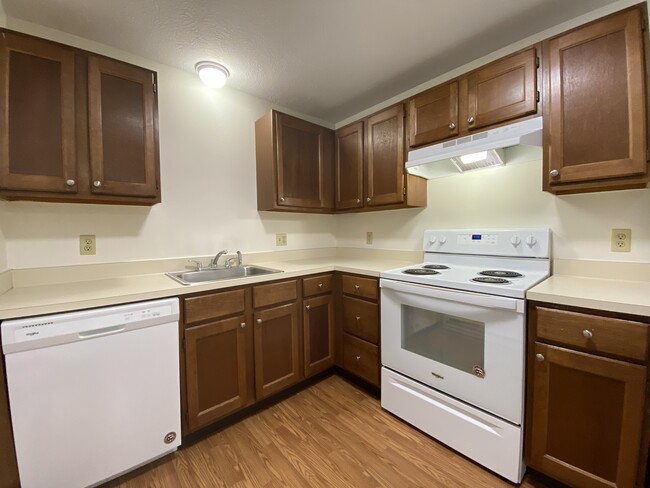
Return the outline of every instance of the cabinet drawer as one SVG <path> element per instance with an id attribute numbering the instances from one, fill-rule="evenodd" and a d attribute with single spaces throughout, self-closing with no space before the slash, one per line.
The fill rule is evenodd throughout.
<path id="1" fill-rule="evenodd" d="M 253 289 L 253 303 L 255 308 L 263 307 L 284 302 L 293 301 L 297 299 L 297 280 L 291 280 L 272 284 L 255 286 Z"/>
<path id="2" fill-rule="evenodd" d="M 379 337 L 379 324 L 378 305 L 376 304 L 346 296 L 343 299 L 343 327 L 344 331 L 368 341 L 377 344 Z"/>
<path id="3" fill-rule="evenodd" d="M 344 275 L 342 277 L 342 288 L 344 294 L 352 295 L 374 300 L 377 300 L 378 296 L 378 280 L 374 278 L 365 278 L 356 276 Z"/>
<path id="4" fill-rule="evenodd" d="M 245 289 L 219 292 L 184 299 L 184 320 L 187 325 L 203 321 L 209 319 L 222 317 L 238 313 L 243 313 L 245 309 Z"/>
<path id="5" fill-rule="evenodd" d="M 330 274 L 326 275 L 322 275 L 303 279 L 303 296 L 306 297 L 317 295 L 323 293 L 328 293 L 332 291 L 333 276 Z"/>
<path id="6" fill-rule="evenodd" d="M 567 311 L 538 307 L 536 311 L 537 317 L 537 337 L 570 346 L 577 346 L 588 351 L 606 353 L 637 360 L 645 361 L 648 349 L 648 326 L 638 322 Z"/>
<path id="7" fill-rule="evenodd" d="M 344 369 L 379 387 L 379 361 L 378 346 L 371 344 L 368 342 L 357 338 L 348 334 L 344 334 L 343 343 L 344 354 L 343 361 Z"/>

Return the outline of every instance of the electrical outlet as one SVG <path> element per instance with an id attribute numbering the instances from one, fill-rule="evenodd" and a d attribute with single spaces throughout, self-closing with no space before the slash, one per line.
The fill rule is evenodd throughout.
<path id="1" fill-rule="evenodd" d="M 96 255 L 96 235 L 80 235 L 80 255 Z"/>
<path id="2" fill-rule="evenodd" d="M 366 244 L 368 245 L 372 245 L 373 243 L 373 232 L 369 231 L 370 232 L 366 232 Z"/>
<path id="3" fill-rule="evenodd" d="M 277 233 L 276 236 L 276 246 L 287 246 L 287 234 L 285 233 Z"/>
<path id="4" fill-rule="evenodd" d="M 611 240 L 611 252 L 630 252 L 631 248 L 631 229 L 612 229 Z"/>

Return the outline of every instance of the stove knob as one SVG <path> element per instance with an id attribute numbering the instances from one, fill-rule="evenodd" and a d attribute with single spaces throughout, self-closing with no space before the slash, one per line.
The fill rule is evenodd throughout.
<path id="1" fill-rule="evenodd" d="M 532 235 L 529 235 L 526 239 L 526 243 L 529 247 L 533 247 L 537 242 L 536 238 Z"/>
<path id="2" fill-rule="evenodd" d="M 445 236 L 441 236 L 439 239 L 439 242 L 441 245 L 445 243 L 447 239 L 446 238 Z"/>
<path id="3" fill-rule="evenodd" d="M 511 238 L 511 244 L 515 247 L 519 246 L 519 245 L 521 242 L 521 240 L 519 236 L 516 235 Z"/>
<path id="4" fill-rule="evenodd" d="M 435 236 L 431 236 L 429 240 L 429 245 L 432 246 L 437 242 L 437 238 Z"/>

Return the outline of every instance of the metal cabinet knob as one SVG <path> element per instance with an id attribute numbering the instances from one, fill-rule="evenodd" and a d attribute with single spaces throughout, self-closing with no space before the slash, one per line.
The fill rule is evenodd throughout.
<path id="1" fill-rule="evenodd" d="M 100 180 L 96 180 L 93 182 L 93 186 L 97 188 L 101 187 L 102 186 L 102 182 Z"/>
<path id="2" fill-rule="evenodd" d="M 320 283 L 317 285 L 319 289 L 322 289 L 323 285 L 323 283 Z"/>
<path id="3" fill-rule="evenodd" d="M 356 361 L 360 361 L 361 357 L 362 356 L 356 356 Z"/>
<path id="4" fill-rule="evenodd" d="M 361 317 L 360 316 L 356 316 L 355 319 L 358 321 L 360 321 Z"/>
<path id="5" fill-rule="evenodd" d="M 475 122 L 475 118 L 473 116 L 469 116 L 467 120 L 469 124 L 473 124 Z"/>
<path id="6" fill-rule="evenodd" d="M 246 327 L 246 323 L 244 322 L 243 321 L 240 325 L 240 326 L 242 329 Z"/>
<path id="7" fill-rule="evenodd" d="M 281 202 L 284 202 L 285 200 L 284 196 L 283 198 L 282 196 L 280 199 Z"/>
<path id="8" fill-rule="evenodd" d="M 551 177 L 555 177 L 559 176 L 559 171 L 556 169 L 552 169 L 554 170 L 551 170 L 549 174 L 550 174 Z"/>
<path id="9" fill-rule="evenodd" d="M 309 306 L 311 305 L 307 305 L 305 306 L 306 310 L 308 310 L 309 311 L 311 307 Z"/>
<path id="10" fill-rule="evenodd" d="M 66 185 L 70 187 L 74 186 L 76 183 L 77 182 L 73 179 L 67 179 L 66 181 Z"/>
<path id="11" fill-rule="evenodd" d="M 543 354 L 539 353 L 537 353 L 535 357 L 535 359 L 539 362 L 541 362 L 545 360 L 545 358 Z"/>
<path id="12" fill-rule="evenodd" d="M 371 202 L 371 197 L 367 197 L 366 200 L 367 202 Z"/>
<path id="13" fill-rule="evenodd" d="M 452 130 L 456 128 L 456 124 L 453 122 L 451 122 L 448 126 L 450 130 Z"/>
<path id="14" fill-rule="evenodd" d="M 360 285 L 356 284 L 354 286 L 355 290 L 359 290 L 360 289 Z"/>
<path id="15" fill-rule="evenodd" d="M 582 331 L 582 335 L 587 339 L 592 339 L 593 335 L 593 333 L 589 330 L 586 329 Z"/>
<path id="16" fill-rule="evenodd" d="M 357 204 L 360 204 L 361 203 L 361 199 L 357 198 L 356 201 Z"/>
<path id="17" fill-rule="evenodd" d="M 256 323 L 258 324 L 262 324 L 262 320 L 263 319 L 259 318 L 257 320 L 256 318 Z"/>

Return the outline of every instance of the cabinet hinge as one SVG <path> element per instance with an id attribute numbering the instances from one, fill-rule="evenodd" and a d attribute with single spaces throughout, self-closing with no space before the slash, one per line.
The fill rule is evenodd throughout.
<path id="1" fill-rule="evenodd" d="M 646 25 L 645 18 L 643 17 L 641 17 L 641 30 L 644 31 L 646 30 Z"/>
<path id="2" fill-rule="evenodd" d="M 539 102 L 540 102 L 540 93 L 539 89 L 536 93 L 536 101 Z"/>
<path id="3" fill-rule="evenodd" d="M 647 150 L 646 151 L 646 161 L 650 162 L 650 149 L 649 149 Z"/>
<path id="4" fill-rule="evenodd" d="M 152 85 L 154 94 L 155 93 L 157 93 L 157 84 L 155 79 L 155 75 L 153 73 L 151 74 L 152 80 Z"/>
<path id="5" fill-rule="evenodd" d="M 540 58 L 538 57 L 536 57 L 535 64 L 536 64 L 536 68 L 539 68 L 540 66 Z"/>
<path id="6" fill-rule="evenodd" d="M 406 195 L 406 187 L 403 187 L 403 195 Z"/>

